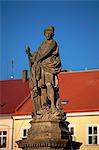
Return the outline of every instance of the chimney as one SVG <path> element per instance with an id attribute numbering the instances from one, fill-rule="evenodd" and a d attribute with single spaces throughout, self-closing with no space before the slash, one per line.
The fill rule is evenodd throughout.
<path id="1" fill-rule="evenodd" d="M 27 70 L 23 70 L 22 73 L 22 81 L 24 84 L 27 80 Z"/>

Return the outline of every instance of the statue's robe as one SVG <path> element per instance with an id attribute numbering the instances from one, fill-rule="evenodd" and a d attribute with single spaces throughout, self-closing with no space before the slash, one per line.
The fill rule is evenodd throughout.
<path id="1" fill-rule="evenodd" d="M 34 90 L 34 87 L 36 87 L 40 89 L 45 88 L 46 88 L 48 84 L 52 85 L 54 89 L 56 88 L 57 90 L 58 86 L 58 81 L 57 74 L 60 72 L 61 68 L 61 63 L 59 53 L 59 49 L 57 43 L 53 39 L 50 41 L 46 40 L 42 42 L 42 43 L 38 49 L 37 51 L 32 54 L 32 64 L 33 64 L 31 68 L 30 83 L 30 87 L 34 98 L 33 98 L 36 103 L 37 103 L 37 99 L 36 101 L 35 96 L 37 96 L 37 95 Z M 37 106 L 39 105 L 37 104 L 36 104 Z M 44 94 L 43 95 L 44 97 Z"/>
<path id="2" fill-rule="evenodd" d="M 61 64 L 60 59 L 58 46 L 56 42 L 55 40 L 54 42 L 53 38 L 50 42 L 46 40 L 42 42 L 42 43 L 38 49 L 36 55 L 36 62 L 38 62 L 35 67 L 35 69 L 33 68 L 35 71 L 35 75 L 34 79 L 35 77 L 38 81 L 40 80 L 41 82 L 39 83 L 44 84 L 46 85 L 48 82 L 54 85 L 58 84 L 54 82 L 57 81 L 55 82 L 59 82 L 57 80 L 57 77 L 56 77 L 59 72 L 60 72 L 61 68 Z M 34 63 L 35 65 L 35 62 Z"/>

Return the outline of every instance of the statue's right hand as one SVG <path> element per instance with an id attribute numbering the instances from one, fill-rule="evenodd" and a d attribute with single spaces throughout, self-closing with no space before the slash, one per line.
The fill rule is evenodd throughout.
<path id="1" fill-rule="evenodd" d="M 30 48 L 28 47 L 26 47 L 26 54 L 30 54 Z"/>

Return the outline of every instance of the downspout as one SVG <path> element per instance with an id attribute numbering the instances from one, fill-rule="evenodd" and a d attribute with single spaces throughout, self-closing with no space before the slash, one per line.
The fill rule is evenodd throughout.
<path id="1" fill-rule="evenodd" d="M 14 120 L 12 115 L 12 122 L 13 120 L 12 125 L 12 147 L 11 145 L 12 148 L 10 149 L 14 150 L 13 145 L 14 147 Z"/>

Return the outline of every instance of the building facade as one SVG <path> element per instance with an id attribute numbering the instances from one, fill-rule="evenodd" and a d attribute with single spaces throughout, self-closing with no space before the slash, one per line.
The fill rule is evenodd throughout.
<path id="1" fill-rule="evenodd" d="M 82 145 L 80 149 L 83 150 L 98 150 L 99 148 L 99 111 L 96 111 L 92 112 L 84 112 L 68 113 L 67 116 L 67 121 L 71 122 L 70 123 L 69 128 L 72 134 L 73 140 L 76 141 L 82 142 Z"/>
<path id="2" fill-rule="evenodd" d="M 98 150 L 99 148 L 99 93 L 98 95 L 99 89 L 99 70 L 91 70 L 93 71 L 71 72 L 61 72 L 59 75 L 59 91 L 61 104 L 64 111 L 67 112 L 67 121 L 70 122 L 69 127 L 72 136 L 72 140 L 81 142 L 83 144 L 82 145 L 79 150 Z M 26 138 L 30 126 L 29 122 L 31 121 L 33 108 L 32 103 L 30 92 L 29 91 L 28 80 L 23 74 L 23 78 L 19 80 L 14 80 L 0 81 L 1 91 L 2 94 L 0 98 L 2 99 L 2 103 L 0 105 L 1 109 L 0 110 L 0 150 L 20 150 L 15 142 L 23 138 Z"/>
<path id="3" fill-rule="evenodd" d="M 11 115 L 5 115 L 7 114 L 0 116 L 0 150 L 11 150 L 13 147 L 13 139 L 12 141 L 13 137 L 14 129 L 13 124 L 13 120 Z"/>

